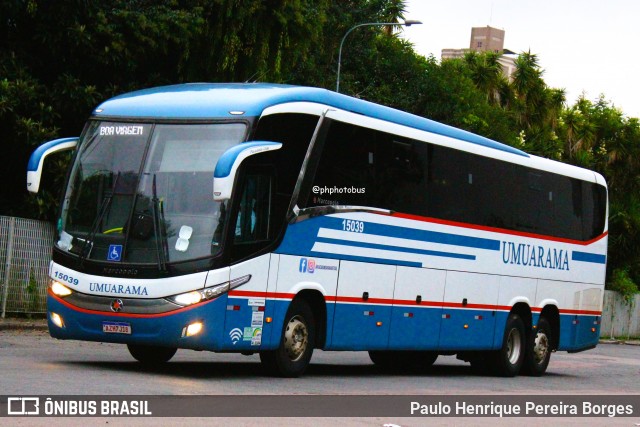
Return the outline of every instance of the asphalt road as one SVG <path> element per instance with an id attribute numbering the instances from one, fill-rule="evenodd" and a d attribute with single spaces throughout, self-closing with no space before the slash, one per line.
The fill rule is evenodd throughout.
<path id="1" fill-rule="evenodd" d="M 270 378 L 263 375 L 258 355 L 249 356 L 180 350 L 171 362 L 161 368 L 144 368 L 129 355 L 125 345 L 55 340 L 42 331 L 0 331 L 0 374 L 1 394 L 16 395 L 148 395 L 287 394 L 399 394 L 406 395 L 451 394 L 530 394 L 534 395 L 549 394 L 640 394 L 640 346 L 601 344 L 596 349 L 576 354 L 554 353 L 547 373 L 544 377 L 497 378 L 473 374 L 469 365 L 450 356 L 441 356 L 430 370 L 418 373 L 392 374 L 384 373 L 372 364 L 365 352 L 328 352 L 316 351 L 306 375 L 297 379 Z M 639 419 L 591 420 L 589 424 L 599 425 L 603 422 L 633 426 Z M 256 425 L 255 420 L 233 419 L 232 425 Z M 284 419 L 283 425 L 300 425 L 292 419 Z M 344 425 L 361 425 L 358 419 L 351 419 Z M 483 419 L 481 425 L 495 425 L 495 420 Z M 439 419 L 439 425 L 448 425 L 453 419 Z M 384 425 L 381 419 L 363 425 Z M 308 425 L 325 425 L 314 418 Z M 403 425 L 424 425 L 414 420 Z M 343 425 L 342 421 L 333 419 L 330 424 Z M 144 420 L 138 420 L 138 424 L 147 425 Z M 567 418 L 562 424 L 571 424 Z"/>

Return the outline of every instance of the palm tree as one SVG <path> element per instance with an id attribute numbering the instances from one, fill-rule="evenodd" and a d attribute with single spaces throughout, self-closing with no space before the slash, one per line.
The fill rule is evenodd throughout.
<path id="1" fill-rule="evenodd" d="M 493 52 L 486 52 L 480 53 L 471 51 L 465 54 L 464 60 L 467 64 L 471 72 L 471 78 L 478 89 L 485 93 L 487 102 L 495 105 L 500 104 L 500 90 L 505 80 L 502 73 L 502 67 L 499 61 L 500 55 Z"/>
<path id="2" fill-rule="evenodd" d="M 382 9 L 381 14 L 379 18 L 382 22 L 393 23 L 398 23 L 402 20 L 404 20 L 404 15 L 406 11 L 406 0 L 384 0 L 384 4 L 382 4 Z M 388 26 L 384 28 L 387 35 L 392 35 L 394 30 L 398 27 L 395 26 Z"/>

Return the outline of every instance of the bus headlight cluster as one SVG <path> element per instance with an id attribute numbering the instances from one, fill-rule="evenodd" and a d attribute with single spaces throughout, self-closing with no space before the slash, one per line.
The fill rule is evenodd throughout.
<path id="1" fill-rule="evenodd" d="M 65 297 L 71 294 L 73 291 L 64 285 L 59 282 L 55 280 L 51 280 L 50 285 L 51 291 L 57 296 L 61 297 Z"/>
<path id="2" fill-rule="evenodd" d="M 183 306 L 187 306 L 213 299 L 241 285 L 246 283 L 251 279 L 251 275 L 246 275 L 228 282 L 205 288 L 201 290 L 197 290 L 168 297 L 166 299 L 172 302 Z"/>

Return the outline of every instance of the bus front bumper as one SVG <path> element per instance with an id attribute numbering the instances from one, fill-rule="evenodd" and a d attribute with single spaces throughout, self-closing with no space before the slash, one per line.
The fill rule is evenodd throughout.
<path id="1" fill-rule="evenodd" d="M 47 299 L 48 325 L 50 335 L 55 338 L 89 341 L 161 346 L 202 350 L 222 350 L 224 346 L 222 336 L 224 328 L 227 295 L 222 295 L 216 299 L 162 314 L 148 315 L 106 312 L 83 309 L 72 305 L 49 292 Z"/>

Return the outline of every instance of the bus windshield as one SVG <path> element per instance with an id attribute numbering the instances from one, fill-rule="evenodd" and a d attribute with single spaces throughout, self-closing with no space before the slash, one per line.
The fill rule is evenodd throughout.
<path id="1" fill-rule="evenodd" d="M 69 181 L 58 226 L 59 237 L 56 244 L 57 248 L 85 259 L 100 261 L 166 265 L 166 263 L 196 259 L 216 255 L 220 249 L 220 236 L 226 213 L 225 205 L 213 201 L 212 192 L 213 173 L 217 160 L 228 148 L 241 142 L 246 132 L 246 125 L 242 123 L 192 124 L 168 124 L 91 122 L 81 144 Z"/>

